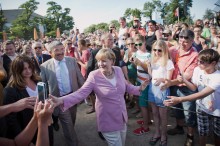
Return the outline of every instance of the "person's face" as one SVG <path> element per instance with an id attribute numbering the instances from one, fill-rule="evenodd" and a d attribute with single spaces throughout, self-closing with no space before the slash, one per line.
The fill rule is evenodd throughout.
<path id="1" fill-rule="evenodd" d="M 21 74 L 23 78 L 31 78 L 32 74 L 32 70 L 28 63 L 26 62 L 24 62 L 24 66 L 23 70 Z"/>
<path id="2" fill-rule="evenodd" d="M 113 36 L 109 34 L 104 40 L 104 46 L 107 48 L 113 48 L 114 41 Z"/>
<path id="3" fill-rule="evenodd" d="M 113 64 L 113 60 L 107 59 L 100 59 L 102 60 L 98 60 L 98 66 L 101 70 L 103 72 L 107 72 L 111 70 Z"/>
<path id="4" fill-rule="evenodd" d="M 70 41 L 69 41 L 67 43 L 69 50 L 72 46 L 72 42 Z"/>
<path id="5" fill-rule="evenodd" d="M 63 45 L 58 45 L 60 46 L 55 46 L 53 49 L 52 54 L 53 58 L 59 61 L 61 61 L 64 57 L 64 52 L 65 50 Z"/>
<path id="6" fill-rule="evenodd" d="M 131 40 L 127 40 L 127 45 L 128 49 L 132 50 L 131 51 L 135 49 L 135 43 Z"/>
<path id="7" fill-rule="evenodd" d="M 139 28 L 140 22 L 138 20 L 134 20 L 133 23 L 134 26 L 138 26 Z"/>
<path id="8" fill-rule="evenodd" d="M 192 46 L 193 40 L 194 39 L 187 37 L 189 36 L 181 36 L 180 34 L 179 39 L 180 48 L 186 51 L 187 50 Z"/>
<path id="9" fill-rule="evenodd" d="M 9 56 L 14 56 L 15 55 L 15 51 L 16 49 L 14 45 L 13 44 L 10 44 L 6 45 L 6 46 L 4 50 L 5 54 Z"/>
<path id="10" fill-rule="evenodd" d="M 154 27 L 156 26 L 151 23 L 148 23 L 148 30 L 153 31 L 154 31 L 156 27 Z"/>
<path id="11" fill-rule="evenodd" d="M 216 34 L 217 33 L 217 29 L 215 27 L 211 27 L 211 29 L 210 29 L 212 34 Z"/>
<path id="12" fill-rule="evenodd" d="M 154 56 L 158 57 L 162 57 L 162 53 L 163 49 L 159 46 L 155 46 L 155 48 L 153 48 Z"/>
<path id="13" fill-rule="evenodd" d="M 194 27 L 194 32 L 195 36 L 200 36 L 201 34 L 201 29 L 196 27 L 195 29 Z"/>
<path id="14" fill-rule="evenodd" d="M 144 46 L 143 42 L 141 41 L 136 41 L 135 43 L 135 47 L 139 50 L 143 50 Z"/>
<path id="15" fill-rule="evenodd" d="M 200 59 L 198 59 L 198 65 L 201 70 L 208 71 L 212 69 L 213 69 L 213 68 L 216 64 L 216 62 L 209 63 L 205 62 Z"/>
<path id="16" fill-rule="evenodd" d="M 167 33 L 163 33 L 162 36 L 165 41 L 167 41 L 171 39 L 171 34 Z"/>
<path id="17" fill-rule="evenodd" d="M 26 47 L 26 53 L 29 53 L 27 54 L 32 53 L 32 48 L 30 47 Z"/>
<path id="18" fill-rule="evenodd" d="M 121 27 L 125 27 L 126 23 L 124 20 L 119 20 L 120 25 Z"/>
<path id="19" fill-rule="evenodd" d="M 42 54 L 43 49 L 41 45 L 37 44 L 34 49 L 37 56 L 41 56 Z"/>

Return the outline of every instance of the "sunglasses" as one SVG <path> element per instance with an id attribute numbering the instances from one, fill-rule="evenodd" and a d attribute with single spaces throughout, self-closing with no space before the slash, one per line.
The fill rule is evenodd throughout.
<path id="1" fill-rule="evenodd" d="M 164 37 L 169 37 L 169 34 L 163 34 Z"/>
<path id="2" fill-rule="evenodd" d="M 186 41 L 187 40 L 190 38 L 187 36 L 179 36 L 179 38 L 183 39 L 183 37 Z"/>
<path id="3" fill-rule="evenodd" d="M 126 38 L 122 38 L 122 40 L 126 40 Z"/>
<path id="4" fill-rule="evenodd" d="M 68 43 L 68 45 L 72 45 L 72 43 Z"/>
<path id="5" fill-rule="evenodd" d="M 130 44 L 126 44 L 129 45 L 134 45 L 134 43 L 128 43 Z"/>
<path id="6" fill-rule="evenodd" d="M 153 49 L 154 52 L 158 52 L 156 51 L 161 52 L 163 51 L 160 49 Z"/>
<path id="7" fill-rule="evenodd" d="M 41 49 L 43 47 L 35 47 L 35 51 L 37 49 Z"/>
<path id="8" fill-rule="evenodd" d="M 142 43 L 136 44 L 135 42 L 135 46 L 142 46 Z"/>

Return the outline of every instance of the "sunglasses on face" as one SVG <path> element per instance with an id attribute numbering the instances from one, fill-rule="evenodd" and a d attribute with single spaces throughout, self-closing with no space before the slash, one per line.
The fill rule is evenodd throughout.
<path id="1" fill-rule="evenodd" d="M 137 44 L 136 42 L 135 45 L 136 46 L 142 46 L 142 43 Z"/>
<path id="2" fill-rule="evenodd" d="M 126 45 L 134 45 L 134 43 L 129 43 Z"/>
<path id="3" fill-rule="evenodd" d="M 35 51 L 37 49 L 41 49 L 43 47 L 35 47 Z"/>
<path id="4" fill-rule="evenodd" d="M 162 52 L 162 50 L 160 49 L 153 49 L 154 52 Z"/>
<path id="5" fill-rule="evenodd" d="M 163 34 L 164 37 L 169 37 L 169 34 Z"/>
<path id="6" fill-rule="evenodd" d="M 183 38 L 186 40 L 190 39 L 189 38 L 188 36 L 179 36 L 180 39 L 184 39 Z"/>
<path id="7" fill-rule="evenodd" d="M 122 38 L 122 40 L 126 40 L 126 38 Z"/>
<path id="8" fill-rule="evenodd" d="M 68 43 L 68 45 L 72 45 L 72 43 Z"/>

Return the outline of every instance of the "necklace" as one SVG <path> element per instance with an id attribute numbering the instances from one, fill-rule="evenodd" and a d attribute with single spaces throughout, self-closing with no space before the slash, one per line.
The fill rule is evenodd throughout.
<path id="1" fill-rule="evenodd" d="M 105 73 L 104 75 L 107 77 L 109 77 L 113 75 L 114 73 L 113 69 L 111 73 Z"/>

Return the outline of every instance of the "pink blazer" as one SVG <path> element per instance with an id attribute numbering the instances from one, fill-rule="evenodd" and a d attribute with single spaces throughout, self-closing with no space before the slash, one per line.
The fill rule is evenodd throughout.
<path id="1" fill-rule="evenodd" d="M 96 110 L 96 114 L 98 129 L 98 131 L 105 132 L 110 132 L 115 131 L 122 130 L 124 125 L 127 121 L 128 119 L 125 101 L 124 96 L 125 92 L 127 92 L 134 95 L 140 95 L 139 86 L 134 86 L 131 84 L 127 83 L 122 72 L 121 68 L 114 66 L 113 67 L 115 72 L 116 80 L 116 86 L 113 86 L 105 77 L 101 72 L 100 69 L 91 72 L 83 86 L 80 89 L 73 93 L 63 97 L 61 97 L 65 103 L 59 107 L 64 111 L 88 97 L 89 94 L 93 91 L 95 92 L 96 96 L 96 102 L 95 106 Z"/>

